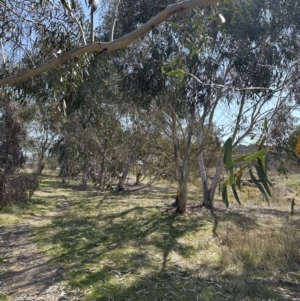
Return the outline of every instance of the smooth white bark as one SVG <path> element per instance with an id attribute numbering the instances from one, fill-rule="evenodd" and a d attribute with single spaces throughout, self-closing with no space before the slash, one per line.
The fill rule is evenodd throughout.
<path id="1" fill-rule="evenodd" d="M 112 21 L 111 26 L 109 37 L 109 41 L 113 41 L 114 39 L 114 30 L 116 22 L 117 17 L 118 9 L 120 2 L 120 0 L 116 0 L 115 5 L 113 17 Z"/>

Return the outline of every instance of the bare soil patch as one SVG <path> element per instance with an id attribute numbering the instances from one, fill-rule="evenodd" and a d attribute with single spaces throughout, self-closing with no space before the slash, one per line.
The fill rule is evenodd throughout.
<path id="1" fill-rule="evenodd" d="M 64 272 L 64 268 L 57 263 L 49 259 L 46 253 L 38 249 L 33 236 L 34 229 L 47 220 L 51 219 L 62 211 L 68 209 L 69 203 L 63 199 L 58 200 L 60 207 L 58 210 L 44 215 L 34 216 L 17 225 L 9 227 L 0 227 L 0 257 L 1 261 L 0 266 L 0 296 L 4 296 L 14 301 L 37 300 L 65 300 L 65 291 L 63 278 Z"/>

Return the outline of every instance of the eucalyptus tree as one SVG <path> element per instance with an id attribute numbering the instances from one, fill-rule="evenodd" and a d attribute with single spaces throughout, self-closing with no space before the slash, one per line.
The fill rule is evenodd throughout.
<path id="1" fill-rule="evenodd" d="M 200 36 L 195 32 L 187 38 L 183 34 L 183 39 L 187 39 L 184 45 L 195 62 L 194 67 L 191 69 L 181 56 L 171 61 L 165 70 L 167 74 L 181 76 L 187 75 L 198 83 L 200 90 L 206 91 L 200 110 L 202 127 L 201 126 L 198 134 L 199 154 L 199 165 L 203 189 L 203 206 L 212 207 L 218 180 L 226 162 L 221 160 L 217 168 L 212 183 L 208 183 L 205 166 L 202 159 L 203 153 L 202 148 L 203 134 L 201 129 L 205 123 L 212 124 L 217 111 L 221 108 L 228 117 L 221 126 L 228 129 L 227 136 L 231 136 L 230 143 L 232 147 L 236 146 L 247 137 L 255 134 L 262 135 L 260 129 L 264 119 L 269 120 L 276 118 L 280 111 L 287 106 L 286 98 L 280 97 L 279 93 L 290 94 L 294 77 L 291 81 L 292 72 L 297 64 L 295 49 L 299 49 L 299 40 L 292 40 L 299 27 L 299 20 L 292 17 L 290 21 L 286 18 L 289 14 L 294 15 L 295 11 L 291 8 L 299 10 L 299 6 L 295 1 L 293 6 L 285 7 L 282 1 L 276 2 L 277 8 L 282 6 L 282 15 L 277 13 L 274 2 L 246 1 L 232 1 L 219 8 L 201 12 L 201 17 L 192 19 L 194 24 L 191 28 L 201 28 Z M 240 176 L 245 171 L 258 166 L 250 163 L 236 173 Z M 174 24 L 182 32 L 186 32 L 185 27 L 179 24 Z M 284 33 L 291 33 L 289 39 L 286 35 L 282 40 L 280 35 Z M 295 104 L 295 96 L 290 96 L 291 104 Z M 234 188 L 233 169 L 230 184 Z M 227 185 L 223 185 L 223 191 L 227 191 Z M 290 38 L 290 47 L 286 46 Z M 225 142 L 224 149 L 225 154 L 227 145 Z M 247 18 L 243 17 L 247 12 Z M 274 23 L 274 27 L 269 26 Z M 193 53 L 193 48 L 197 50 Z M 201 26 L 197 26 L 200 22 Z"/>
<path id="2" fill-rule="evenodd" d="M 195 139 L 195 131 L 198 120 L 197 115 L 198 111 L 199 101 L 191 92 L 188 82 L 182 83 L 169 79 L 162 73 L 158 71 L 158 65 L 162 66 L 164 61 L 177 49 L 176 45 L 171 38 L 169 43 L 159 47 L 159 44 L 152 43 L 155 39 L 160 40 L 161 32 L 158 36 L 146 37 L 143 42 L 146 45 L 141 45 L 141 49 L 146 49 L 134 55 L 132 61 L 127 60 L 127 64 L 121 90 L 127 99 L 134 98 L 136 104 L 148 111 L 148 122 L 152 123 L 153 128 L 161 130 L 161 134 L 174 150 L 172 154 L 165 152 L 163 153 L 156 150 L 153 154 L 160 163 L 160 158 L 169 158 L 167 169 L 165 165 L 161 167 L 160 173 L 173 177 L 178 183 L 177 195 L 175 204 L 178 212 L 184 213 L 186 208 L 188 185 L 188 181 L 191 169 L 190 163 L 194 154 L 192 150 Z M 209 143 L 207 138 L 203 146 Z M 152 63 L 153 55 L 157 58 Z M 166 30 L 170 30 L 170 26 L 167 26 Z M 148 37 L 150 42 L 146 44 Z M 146 56 L 143 61 L 142 55 Z"/>
<path id="3" fill-rule="evenodd" d="M 262 135 L 259 129 L 264 120 L 272 119 L 286 103 L 283 98 L 278 97 L 278 92 L 285 93 L 292 82 L 291 71 L 296 68 L 294 63 L 297 43 L 293 42 L 293 47 L 286 48 L 286 40 L 282 41 L 279 35 L 290 27 L 291 32 L 297 32 L 298 24 L 296 19 L 292 19 L 294 23 L 289 23 L 286 18 L 288 10 L 283 6 L 284 14 L 282 18 L 277 12 L 273 3 L 262 3 L 258 1 L 235 1 L 221 7 L 189 12 L 183 20 L 171 24 L 158 27 L 156 31 L 147 36 L 131 51 L 135 53 L 131 66 L 128 60 L 125 65 L 125 84 L 128 93 L 134 91 L 146 106 L 153 101 L 161 101 L 163 91 L 172 90 L 171 81 L 163 78 L 161 74 L 157 72 L 157 64 L 164 66 L 164 74 L 178 76 L 188 74 L 188 77 L 181 77 L 181 81 L 178 85 L 178 92 L 185 96 L 187 105 L 194 106 L 200 115 L 198 126 L 198 158 L 203 190 L 203 206 L 212 207 L 217 184 L 225 164 L 221 159 L 211 184 L 208 183 L 207 173 L 203 161 L 203 145 L 206 139 L 203 129 L 212 125 L 217 111 L 221 109 L 229 116 L 221 125 L 224 131 L 223 136 L 231 136 L 232 147 L 236 146 L 251 135 Z M 270 109 L 270 104 L 274 105 L 276 101 L 275 110 Z M 277 7 L 285 4 L 278 0 Z M 274 28 L 270 28 L 270 22 L 275 24 Z M 251 164 L 243 170 L 251 169 Z M 128 26 L 128 19 L 125 19 L 125 25 Z M 247 11 L 248 18 L 243 18 Z M 284 56 L 279 55 L 284 50 Z M 137 11 L 141 14 L 141 7 Z M 174 139 L 174 145 L 178 144 Z"/>
<path id="4" fill-rule="evenodd" d="M 118 76 L 113 65 L 110 64 L 110 60 L 101 66 L 99 62 L 106 58 L 100 57 L 90 60 L 90 65 L 86 68 L 86 72 L 90 75 L 84 77 L 84 82 L 77 87 L 76 92 L 66 99 L 66 116 L 61 116 L 60 133 L 59 131 L 60 140 L 55 149 L 58 152 L 61 164 L 70 169 L 70 165 L 77 166 L 79 171 L 82 172 L 82 184 L 87 187 L 87 176 L 92 172 L 98 174 L 99 184 L 103 180 L 109 168 L 110 174 L 114 174 L 118 172 L 114 168 L 120 143 L 123 133 L 121 108 L 117 107 L 119 96 L 116 90 L 116 83 Z"/>

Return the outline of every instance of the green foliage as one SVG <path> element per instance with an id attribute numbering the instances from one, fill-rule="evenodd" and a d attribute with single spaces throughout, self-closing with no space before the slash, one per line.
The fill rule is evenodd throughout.
<path id="1" fill-rule="evenodd" d="M 251 161 L 257 159 L 258 157 L 266 155 L 266 154 L 268 150 L 269 149 L 264 148 L 260 150 L 259 150 L 256 152 L 252 154 L 246 154 L 239 157 L 233 159 L 233 162 L 236 163 L 244 161 Z"/>
<path id="2" fill-rule="evenodd" d="M 187 110 L 191 108 L 206 113 L 203 120 L 207 117 L 212 104 L 216 101 L 230 105 L 242 95 L 241 88 L 260 87 L 265 89 L 245 90 L 247 100 L 254 107 L 258 105 L 263 97 L 270 100 L 273 94 L 271 89 L 282 87 L 284 76 L 299 52 L 299 41 L 297 37 L 299 26 L 299 5 L 295 0 L 288 2 L 281 0 L 268 1 L 250 0 L 233 0 L 216 7 L 200 8 L 173 17 L 171 22 L 164 23 L 136 42 L 135 46 L 110 54 L 104 53 L 96 57 L 86 55 L 79 57 L 36 78 L 29 82 L 14 86 L 23 102 L 37 101 L 45 108 L 43 120 L 53 131 L 52 111 L 67 102 L 66 116 L 60 116 L 57 128 L 60 132 L 60 159 L 64 158 L 68 165 L 79 165 L 82 170 L 92 163 L 94 169 L 106 170 L 113 160 L 121 168 L 130 154 L 134 154 L 136 161 L 141 157 L 159 156 L 148 145 L 155 145 L 155 139 L 163 140 L 164 136 L 152 132 L 156 121 L 148 119 L 148 110 L 154 103 L 159 108 L 170 104 L 180 119 L 185 119 Z M 82 25 L 84 32 L 90 27 L 85 23 L 82 8 L 73 1 L 60 0 L 62 5 L 58 8 L 48 1 L 17 1 L 20 11 L 16 12 L 10 7 L 6 10 L 8 22 L 3 22 L 4 41 L 5 49 L 11 49 L 9 64 L 5 65 L 3 77 L 9 76 L 49 60 L 82 44 L 83 37 L 78 34 L 78 24 Z M 240 188 L 243 173 L 248 169 L 254 169 L 265 194 L 270 194 L 265 155 L 267 151 L 262 142 L 257 152 L 232 159 L 232 141 L 227 140 L 224 146 L 224 163 L 230 172 L 228 186 Z M 139 27 L 172 1 L 126 1 L 121 1 L 115 31 L 115 38 L 120 37 Z M 109 9 L 105 18 L 98 30 L 99 37 L 106 38 L 113 11 Z M 143 111 L 143 121 L 137 122 L 133 104 Z M 235 174 L 233 165 L 244 161 L 250 163 Z M 167 159 L 158 158 L 155 167 L 170 165 Z M 20 42 L 26 39 L 32 48 L 23 51 Z M 132 126 L 125 130 L 124 121 L 127 117 Z M 23 5 L 31 7 L 33 12 L 21 9 Z M 25 22 L 16 21 L 17 12 Z M 264 130 L 268 132 L 268 125 L 265 119 Z M 15 62 L 11 58 L 21 58 Z"/>
<path id="3" fill-rule="evenodd" d="M 175 76 L 184 75 L 186 72 L 184 70 L 180 69 L 178 70 L 173 70 L 166 73 L 166 75 L 171 76 Z"/>
<path id="4" fill-rule="evenodd" d="M 19 169 L 23 166 L 26 160 L 22 147 L 22 143 L 26 138 L 26 134 L 18 114 L 18 109 L 16 103 L 8 99 L 1 99 L 0 100 L 0 209 L 6 206 L 16 203 L 20 204 L 25 203 L 32 197 L 33 193 L 38 187 L 37 179 L 35 176 L 18 174 Z"/>
<path id="5" fill-rule="evenodd" d="M 224 203 L 228 208 L 229 204 L 228 198 L 227 191 L 228 180 L 224 182 L 222 186 L 222 198 Z"/>
<path id="6" fill-rule="evenodd" d="M 227 169 L 231 170 L 233 166 L 232 153 L 232 139 L 231 137 L 227 139 L 224 144 L 223 149 L 224 154 L 223 161 Z"/>
<path id="7" fill-rule="evenodd" d="M 242 177 L 245 172 L 248 171 L 251 179 L 255 185 L 264 196 L 267 201 L 269 202 L 267 195 L 271 196 L 270 186 L 272 185 L 268 177 L 267 173 L 267 169 L 265 165 L 265 157 L 268 151 L 268 150 L 264 145 L 265 138 L 264 136 L 259 144 L 259 150 L 252 154 L 248 154 L 233 158 L 232 149 L 232 138 L 228 138 L 224 144 L 223 149 L 224 154 L 223 159 L 224 165 L 229 169 L 230 175 L 228 180 L 223 183 L 222 194 L 222 198 L 227 207 L 229 205 L 228 198 L 227 190 L 227 186 L 231 186 L 234 196 L 237 202 L 241 204 L 236 188 L 236 187 L 241 190 Z M 249 163 L 239 168 L 238 172 L 234 172 L 234 163 L 239 163 L 241 162 L 249 162 Z M 255 169 L 258 179 L 253 172 L 253 168 Z"/>
<path id="8" fill-rule="evenodd" d="M 265 197 L 269 204 L 268 198 L 266 192 L 265 192 L 263 187 L 257 179 L 253 173 L 252 169 L 250 167 L 249 172 L 249 174 L 251 179 L 256 186 Z"/>
<path id="9" fill-rule="evenodd" d="M 236 187 L 236 186 L 240 187 L 238 185 L 234 184 L 233 183 L 231 187 L 235 198 L 239 205 L 241 205 L 241 203 L 237 192 Z M 226 205 L 228 202 L 227 200 Z M 228 205 L 227 206 L 228 208 Z"/>

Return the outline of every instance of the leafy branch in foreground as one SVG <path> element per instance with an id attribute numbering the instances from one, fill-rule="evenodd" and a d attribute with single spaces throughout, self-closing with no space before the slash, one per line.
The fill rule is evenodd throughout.
<path id="1" fill-rule="evenodd" d="M 268 196 L 272 197 L 271 194 L 270 187 L 272 184 L 268 176 L 267 169 L 268 171 L 266 156 L 267 158 L 268 148 L 264 145 L 266 140 L 266 136 L 263 137 L 259 144 L 257 151 L 251 154 L 247 154 L 234 158 L 233 159 L 233 155 L 232 137 L 228 138 L 224 144 L 223 149 L 223 161 L 225 166 L 229 171 L 230 174 L 228 179 L 223 183 L 222 190 L 222 197 L 223 201 L 227 207 L 229 206 L 228 195 L 228 187 L 230 186 L 232 190 L 234 196 L 237 202 L 241 204 L 237 191 L 237 189 L 241 192 L 242 176 L 248 171 L 251 180 L 264 196 L 269 204 Z M 236 171 L 234 169 L 234 163 L 239 163 L 242 162 L 248 162 L 243 165 Z M 265 121 L 264 129 L 267 133 L 267 126 Z"/>

